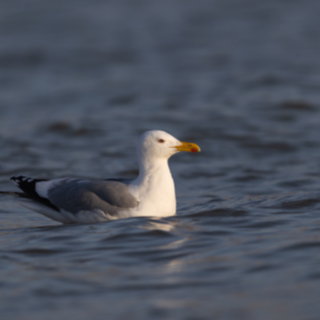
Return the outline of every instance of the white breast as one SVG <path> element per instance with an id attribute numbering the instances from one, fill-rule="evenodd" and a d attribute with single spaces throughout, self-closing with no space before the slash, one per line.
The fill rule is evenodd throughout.
<path id="1" fill-rule="evenodd" d="M 166 161 L 160 168 L 158 167 L 144 175 L 138 177 L 130 186 L 130 192 L 139 200 L 139 206 L 135 211 L 134 215 L 145 216 L 150 216 L 165 217 L 173 215 L 176 213 L 176 202 L 174 182 L 167 163 Z"/>

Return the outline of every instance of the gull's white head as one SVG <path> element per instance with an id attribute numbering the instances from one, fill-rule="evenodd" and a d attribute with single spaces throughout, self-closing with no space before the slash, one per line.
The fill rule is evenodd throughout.
<path id="1" fill-rule="evenodd" d="M 157 130 L 152 130 L 144 133 L 140 138 L 138 145 L 138 154 L 144 157 L 157 158 L 161 158 L 168 159 L 174 154 L 180 151 L 196 152 L 200 152 L 200 147 L 194 143 L 182 142 L 177 139 L 171 135 L 163 131 Z"/>

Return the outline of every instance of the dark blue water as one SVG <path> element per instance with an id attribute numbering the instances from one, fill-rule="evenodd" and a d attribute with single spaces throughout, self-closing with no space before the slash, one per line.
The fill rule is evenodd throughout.
<path id="1" fill-rule="evenodd" d="M 181 140 L 200 144 L 201 154 L 178 154 L 169 161 L 176 184 L 178 205 L 177 216 L 159 220 L 135 218 L 90 225 L 64 226 L 19 206 L 8 196 L 0 197 L 0 319 L 130 319 L 319 320 L 320 268 L 320 1 L 199 0 L 128 1 L 68 0 L 16 0 L 0 2 L 0 190 L 16 190 L 9 180 L 10 175 L 21 174 L 41 178 L 52 178 L 68 176 L 92 178 L 133 177 L 137 174 L 135 147 L 140 133 L 152 129 L 166 130 Z"/>

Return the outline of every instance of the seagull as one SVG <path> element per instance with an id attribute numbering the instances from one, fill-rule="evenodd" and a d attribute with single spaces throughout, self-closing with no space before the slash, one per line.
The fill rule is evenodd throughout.
<path id="1" fill-rule="evenodd" d="M 200 147 L 194 143 L 182 142 L 166 132 L 158 130 L 144 132 L 138 142 L 137 151 L 139 167 L 139 175 L 135 180 L 123 179 L 92 180 L 72 178 L 61 178 L 49 180 L 41 179 L 35 179 L 23 176 L 14 176 L 10 179 L 24 192 L 16 192 L 0 191 L 1 194 L 8 194 L 18 197 L 19 204 L 29 209 L 39 213 L 51 219 L 65 224 L 80 223 L 84 224 L 101 222 L 132 217 L 166 217 L 175 215 L 176 209 L 175 187 L 168 163 L 168 159 L 173 155 L 181 151 L 194 152 L 200 152 Z"/>

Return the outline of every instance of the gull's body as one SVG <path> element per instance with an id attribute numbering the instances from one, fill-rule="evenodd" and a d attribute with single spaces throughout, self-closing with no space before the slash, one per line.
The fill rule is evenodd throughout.
<path id="1" fill-rule="evenodd" d="M 32 210 L 40 213 L 54 220 L 64 223 L 92 223 L 123 218 L 142 216 L 167 217 L 176 214 L 176 202 L 174 182 L 168 164 L 168 159 L 174 154 L 180 151 L 200 152 L 200 148 L 195 144 L 181 142 L 166 132 L 153 130 L 146 132 L 141 136 L 138 144 L 139 176 L 134 180 L 115 179 L 103 180 L 85 180 L 70 178 L 47 180 L 39 180 L 21 176 L 10 178 L 25 193 L 9 192 L 1 192 L 18 196 L 20 204 Z"/>

